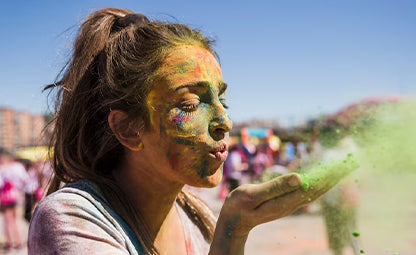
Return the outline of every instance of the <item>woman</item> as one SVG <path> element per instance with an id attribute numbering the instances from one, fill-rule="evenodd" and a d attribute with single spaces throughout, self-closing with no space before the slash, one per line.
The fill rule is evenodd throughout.
<path id="1" fill-rule="evenodd" d="M 185 184 L 198 187 L 213 187 L 220 183 L 222 166 L 227 156 L 228 133 L 233 126 L 226 112 L 225 95 L 227 85 L 224 81 L 210 40 L 185 25 L 150 21 L 145 16 L 122 9 L 108 8 L 92 13 L 82 25 L 74 46 L 73 56 L 60 81 L 50 86 L 59 88 L 55 123 L 53 164 L 56 175 L 49 191 L 54 193 L 45 198 L 37 207 L 30 225 L 28 246 L 29 254 L 243 254 L 245 241 L 250 230 L 258 224 L 286 216 L 307 202 L 298 174 L 286 175 L 260 185 L 244 185 L 232 192 L 226 200 L 216 224 L 212 213 L 200 199 L 182 189 Z M 314 193 L 313 198 L 318 197 L 323 191 Z M 62 183 L 67 185 L 58 190 Z"/>

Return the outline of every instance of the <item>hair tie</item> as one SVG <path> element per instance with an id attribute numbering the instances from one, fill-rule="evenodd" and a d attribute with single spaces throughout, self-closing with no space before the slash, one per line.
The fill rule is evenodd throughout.
<path id="1" fill-rule="evenodd" d="M 128 14 L 123 17 L 117 19 L 113 25 L 111 30 L 112 32 L 116 32 L 121 30 L 133 24 L 144 24 L 149 23 L 149 21 L 147 17 L 142 14 L 138 13 L 131 13 L 133 14 Z"/>

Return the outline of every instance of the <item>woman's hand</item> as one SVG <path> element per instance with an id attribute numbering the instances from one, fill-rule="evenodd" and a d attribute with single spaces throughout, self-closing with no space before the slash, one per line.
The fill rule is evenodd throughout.
<path id="1" fill-rule="evenodd" d="M 225 254 L 229 255 L 234 254 L 244 254 L 244 247 L 249 231 L 256 226 L 260 224 L 281 218 L 290 214 L 303 205 L 311 201 L 304 193 L 305 193 L 301 186 L 301 179 L 300 175 L 294 173 L 292 174 L 283 175 L 262 184 L 249 184 L 240 186 L 229 194 L 223 206 L 218 220 L 213 242 L 211 246 L 210 255 L 216 255 Z"/>
<path id="2" fill-rule="evenodd" d="M 301 177 L 294 173 L 280 176 L 262 184 L 249 184 L 240 186 L 229 194 L 222 208 L 220 215 L 220 219 L 225 218 L 231 219 L 233 226 L 229 225 L 228 228 L 229 231 L 228 235 L 241 236 L 246 236 L 251 229 L 260 224 L 284 217 L 290 214 L 300 206 L 304 204 L 300 195 L 295 192 L 301 188 Z"/>

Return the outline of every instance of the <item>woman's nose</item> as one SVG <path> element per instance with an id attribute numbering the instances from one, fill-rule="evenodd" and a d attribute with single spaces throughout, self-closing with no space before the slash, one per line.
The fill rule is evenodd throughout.
<path id="1" fill-rule="evenodd" d="M 209 130 L 212 137 L 216 140 L 220 140 L 224 138 L 225 134 L 226 133 L 230 132 L 232 128 L 232 122 L 227 113 L 223 105 L 222 104 L 218 104 L 213 106 L 214 109 L 212 118 L 209 125 Z"/>

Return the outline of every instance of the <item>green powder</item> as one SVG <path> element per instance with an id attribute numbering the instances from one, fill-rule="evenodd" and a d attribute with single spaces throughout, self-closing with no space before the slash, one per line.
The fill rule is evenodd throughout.
<path id="1" fill-rule="evenodd" d="M 359 165 L 355 158 L 352 154 L 348 154 L 344 159 L 339 160 L 335 160 L 325 164 L 320 163 L 313 167 L 306 173 L 301 174 L 302 186 L 303 190 L 310 195 L 307 201 L 311 201 L 311 198 L 317 198 L 317 196 L 321 195 L 337 184 L 341 180 L 359 167 Z"/>
<path id="2" fill-rule="evenodd" d="M 401 240 L 405 235 L 395 231 L 401 231 L 399 227 L 389 227 L 397 225 L 397 215 L 401 215 L 405 212 L 410 215 L 413 211 L 403 208 L 412 208 L 399 201 L 407 201 L 402 197 L 408 194 L 414 194 L 414 186 L 410 187 L 406 177 L 413 181 L 416 171 L 416 102 L 406 99 L 399 102 L 389 103 L 378 106 L 375 110 L 343 129 L 341 133 L 336 132 L 335 128 L 328 134 L 329 139 L 333 137 L 339 139 L 330 141 L 329 145 L 338 146 L 337 142 L 349 137 L 355 142 L 358 148 L 354 155 L 360 164 L 360 170 L 353 174 L 360 177 L 354 181 L 359 188 L 360 208 L 360 217 L 367 217 L 365 223 L 361 223 L 360 228 L 367 233 L 367 229 L 384 228 L 391 230 L 384 233 L 375 231 L 371 237 L 367 237 L 369 243 L 371 239 L 386 243 L 382 240 L 388 240 L 393 247 L 400 247 Z M 359 236 L 360 232 L 352 232 L 353 240 Z M 408 219 L 402 219 L 402 224 L 408 226 Z M 359 252 L 364 255 L 364 249 Z M 402 180 L 406 180 L 402 186 Z"/>
<path id="3" fill-rule="evenodd" d="M 326 151 L 343 151 L 341 145 L 344 139 L 352 140 L 357 148 L 352 155 L 346 156 L 342 159 L 326 163 L 316 163 L 313 167 L 305 166 L 303 171 L 301 170 L 302 187 L 305 193 L 305 200 L 309 197 L 315 198 L 324 193 L 356 169 L 360 164 L 360 171 L 354 172 L 350 181 L 356 182 L 347 184 L 358 189 L 360 202 L 361 217 L 366 216 L 365 224 L 361 224 L 360 229 L 367 233 L 367 229 L 395 226 L 392 222 L 397 222 L 397 217 L 388 217 L 393 214 L 402 215 L 404 208 L 412 208 L 401 202 L 403 197 L 411 198 L 411 194 L 414 194 L 414 186 L 409 186 L 416 172 L 416 102 L 407 99 L 402 102 L 397 102 L 380 105 L 365 116 L 344 125 L 344 123 L 327 124 L 331 127 L 319 127 L 320 142 Z M 391 232 L 387 234 L 375 231 L 375 234 L 365 237 L 377 240 L 389 240 L 393 243 L 400 243 L 400 237 L 404 236 L 398 232 Z M 348 230 L 345 236 L 355 241 L 361 237 L 360 232 Z M 391 209 L 391 215 L 385 212 L 386 208 Z M 402 219 L 403 224 L 408 222 L 407 219 Z M 390 227 L 394 231 L 401 231 L 395 228 Z M 361 255 L 365 253 L 364 249 L 360 251 Z M 328 195 L 329 200 L 332 196 L 334 193 Z M 403 180 L 407 181 L 401 186 Z M 397 251 L 394 255 L 398 255 Z"/>
<path id="4" fill-rule="evenodd" d="M 415 172 L 416 170 L 416 114 L 416 101 L 405 100 L 406 101 L 387 104 L 380 107 L 370 116 L 358 121 L 354 125 L 354 129 L 361 131 L 352 135 L 360 148 L 360 151 L 358 156 L 359 160 L 368 171 L 395 173 Z"/>
<path id="5" fill-rule="evenodd" d="M 392 173 L 393 172 L 416 172 L 416 166 L 416 101 L 408 99 L 402 101 L 393 103 L 385 103 L 369 110 L 365 107 L 359 108 L 365 113 L 357 115 L 360 117 L 338 128 L 330 127 L 322 128 L 323 132 L 322 141 L 326 147 L 333 149 L 337 149 L 344 138 L 350 138 L 357 146 L 358 150 L 342 159 L 323 164 L 321 162 L 307 171 L 300 170 L 302 179 L 302 186 L 305 192 L 310 192 L 316 190 L 327 191 L 345 177 L 361 165 L 367 174 L 371 174 L 371 171 Z M 354 182 L 359 183 L 358 178 Z"/>
<path id="6" fill-rule="evenodd" d="M 355 155 L 358 161 L 365 168 L 367 173 L 373 170 L 379 173 L 384 172 L 392 173 L 415 172 L 416 168 L 416 131 L 416 100 L 409 98 L 405 98 L 397 102 L 382 102 L 375 106 L 362 104 L 356 107 L 356 111 L 348 114 L 347 113 L 329 122 L 324 123 L 319 127 L 320 133 L 320 140 L 323 146 L 330 149 L 336 148 L 341 140 L 346 137 L 351 137 L 359 148 L 359 151 Z"/>

